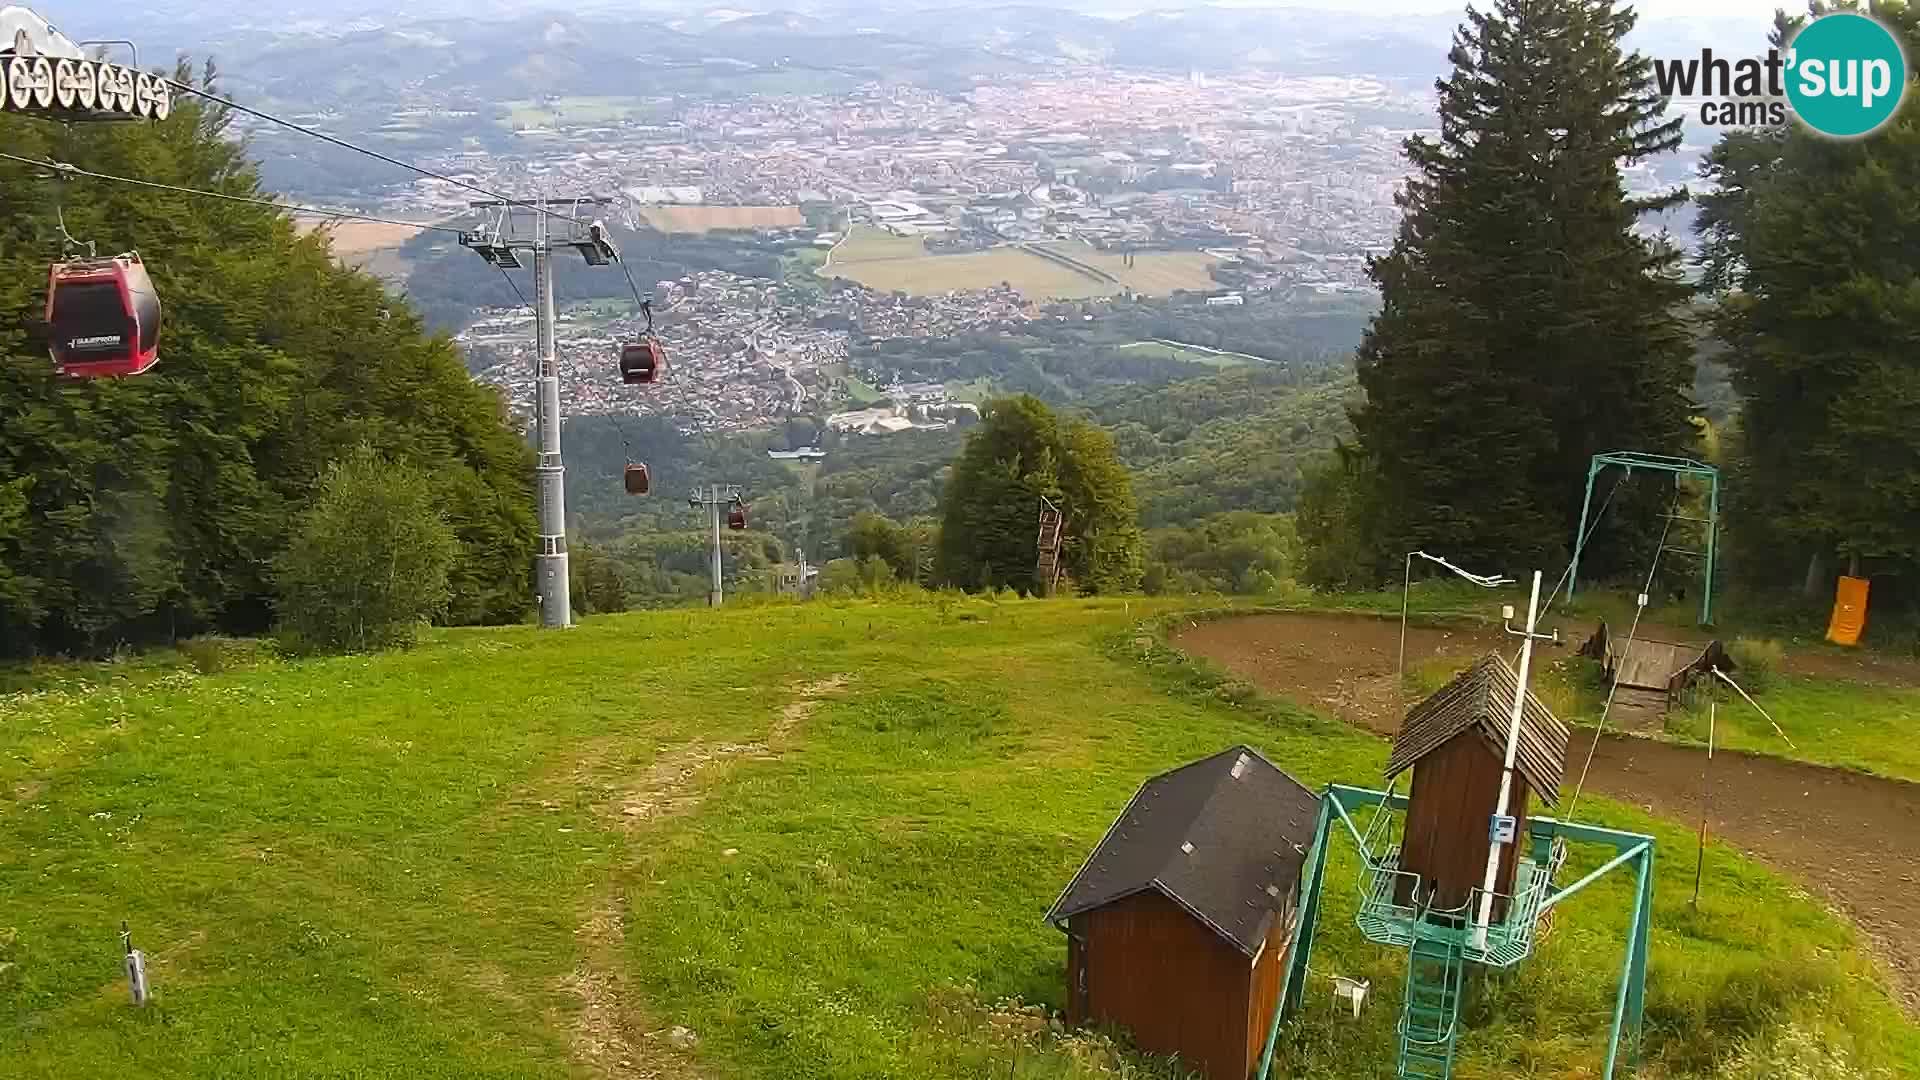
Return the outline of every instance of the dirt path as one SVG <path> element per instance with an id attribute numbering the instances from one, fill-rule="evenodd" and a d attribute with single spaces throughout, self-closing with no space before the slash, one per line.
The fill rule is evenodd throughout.
<path id="1" fill-rule="evenodd" d="M 1720 751 L 1714 756 L 1709 816 L 1715 835 L 1787 872 L 1846 912 L 1874 940 L 1910 1013 L 1920 1014 L 1920 827 L 1920 785 L 1738 752 Z M 1346 616 L 1260 615 L 1191 625 L 1173 636 L 1175 646 L 1219 665 L 1271 692 L 1385 735 L 1398 731 L 1395 672 L 1399 630 L 1396 620 Z M 1702 749 L 1609 734 L 1595 747 L 1587 788 L 1677 821 L 1696 823 L 1700 818 L 1705 754 Z M 1407 665 L 1438 656 L 1467 660 L 1506 642 L 1500 631 L 1408 628 Z M 1577 731 L 1569 750 L 1568 775 L 1577 777 L 1594 740 L 1591 732 Z"/>
<path id="2" fill-rule="evenodd" d="M 699 1080 L 690 1051 L 699 1035 L 685 1027 L 657 1022 L 631 987 L 624 968 L 625 910 L 632 900 L 610 888 L 596 899 L 575 933 L 582 953 L 581 963 L 558 986 L 579 1001 L 579 1009 L 568 1023 L 573 1060 L 586 1073 L 609 1080 Z M 704 770 L 733 761 L 776 759 L 824 696 L 840 691 L 848 677 L 839 675 L 793 688 L 794 697 L 774 721 L 765 740 L 741 744 L 694 741 L 659 756 L 646 770 L 631 776 L 608 775 L 609 746 L 593 745 L 565 781 L 572 789 L 597 791 L 596 810 L 608 823 L 631 835 L 640 835 L 665 820 L 697 809 L 704 791 L 696 781 Z"/>

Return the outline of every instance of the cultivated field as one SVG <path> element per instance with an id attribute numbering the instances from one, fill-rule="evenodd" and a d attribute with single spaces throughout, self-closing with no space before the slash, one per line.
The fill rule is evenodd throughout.
<path id="1" fill-rule="evenodd" d="M 545 102 L 526 100 L 507 102 L 508 113 L 505 122 L 511 128 L 545 127 L 602 124 L 626 119 L 649 110 L 649 105 L 634 98 L 614 96 L 579 96 L 561 98 Z"/>
<path id="2" fill-rule="evenodd" d="M 1133 267 L 1125 266 L 1125 258 L 1121 253 L 1101 251 L 1083 243 L 1071 242 L 1051 242 L 1037 246 L 1109 273 L 1139 293 L 1147 295 L 1168 295 L 1175 291 L 1206 291 L 1217 287 L 1208 270 L 1220 260 L 1210 255 L 1195 251 L 1148 251 L 1135 253 Z"/>
<path id="3" fill-rule="evenodd" d="M 662 205 L 647 207 L 640 212 L 647 224 L 657 231 L 672 233 L 702 233 L 714 229 L 735 230 L 780 229 L 797 227 L 805 223 L 798 206 L 750 206 Z"/>
<path id="4" fill-rule="evenodd" d="M 1157 341 L 1143 341 L 1125 344 L 1118 347 L 1130 354 L 1221 367 L 1229 367 L 1251 362 L 1256 362 L 1238 354 L 1215 351 L 1206 351 L 1169 342 Z"/>
<path id="5" fill-rule="evenodd" d="M 335 255 L 345 261 L 351 262 L 377 252 L 398 248 L 422 231 L 419 227 L 374 222 L 332 219 L 309 215 L 295 215 L 300 228 L 307 231 L 323 230 L 327 235 Z"/>
<path id="6" fill-rule="evenodd" d="M 1375 737 L 1197 673 L 1146 625 L 1168 602 L 908 598 L 594 617 L 565 635 L 525 627 L 438 632 L 410 653 L 286 662 L 143 660 L 0 673 L 19 690 L 0 705 L 0 1074 L 24 1080 L 135 1076 L 441 1078 L 1084 1078 L 1120 1076 L 1111 1051 L 997 1003 L 1009 997 L 1061 1006 L 1065 942 L 1040 916 L 1146 775 L 1245 741 L 1308 784 L 1375 782 L 1386 752 Z M 1716 842 L 1700 909 L 1688 907 L 1692 826 L 1589 796 L 1582 818 L 1655 833 L 1660 846 L 1643 1076 L 1908 1076 L 1920 1069 L 1920 1035 L 1895 1009 L 1850 927 L 1777 875 Z M 1466 1017 L 1458 1077 L 1594 1077 L 1619 956 L 1624 884 L 1605 879 L 1559 910 L 1554 936 L 1514 976 L 1487 981 Z M 1359 1021 L 1339 1016 L 1318 980 L 1280 1047 L 1278 1076 L 1336 1080 L 1390 1076 L 1404 953 L 1367 945 L 1352 926 L 1354 860 L 1334 856 L 1313 967 L 1372 980 L 1374 1001 Z M 118 976 L 121 919 L 151 957 L 155 1005 L 135 1013 Z M 1838 1063 L 1825 1072 L 1798 1071 L 1807 1053 Z"/>
<path id="7" fill-rule="evenodd" d="M 922 294 L 993 287 L 1005 283 L 1036 299 L 1081 299 L 1118 294 L 1124 284 L 1143 294 L 1164 295 L 1178 289 L 1204 289 L 1212 285 L 1205 268 L 1215 260 L 1202 254 L 1179 252 L 1138 252 L 1134 269 L 1123 268 L 1120 254 L 1098 254 L 1084 244 L 1047 244 L 1048 249 L 1119 280 L 1083 271 L 1013 246 L 950 254 L 929 254 L 920 238 L 896 236 L 883 230 L 864 227 L 856 229 L 835 251 L 823 273 L 855 280 L 872 288 Z"/>
<path id="8" fill-rule="evenodd" d="M 295 214 L 296 224 L 304 231 L 325 231 L 335 256 L 339 261 L 391 281 L 403 280 L 411 269 L 412 263 L 401 256 L 400 248 L 421 231 L 420 227 L 320 217 L 316 215 Z"/>

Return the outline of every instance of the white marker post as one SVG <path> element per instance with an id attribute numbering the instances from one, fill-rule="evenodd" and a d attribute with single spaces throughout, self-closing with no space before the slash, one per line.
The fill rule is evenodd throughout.
<path id="1" fill-rule="evenodd" d="M 1495 821 L 1509 816 L 1513 775 L 1517 753 L 1519 731 L 1523 716 L 1538 612 L 1542 574 L 1537 569 L 1533 575 L 1526 627 L 1523 640 L 1516 693 L 1510 713 L 1501 784 L 1495 815 Z M 1476 949 L 1485 950 L 1500 860 L 1504 849 L 1509 841 L 1489 823 L 1490 844 L 1479 906 L 1472 941 Z"/>

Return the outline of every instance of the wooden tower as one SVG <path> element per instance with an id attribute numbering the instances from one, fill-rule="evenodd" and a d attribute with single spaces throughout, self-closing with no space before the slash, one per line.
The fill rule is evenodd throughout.
<path id="1" fill-rule="evenodd" d="M 1496 652 L 1488 654 L 1408 713 L 1389 760 L 1385 776 L 1389 781 L 1411 767 L 1413 777 L 1398 868 L 1408 874 L 1396 883 L 1395 903 L 1419 905 L 1435 911 L 1463 910 L 1482 883 L 1492 838 L 1490 823 L 1497 808 L 1511 708 L 1517 684 L 1516 674 Z M 1515 819 L 1516 837 L 1523 837 L 1530 798 L 1554 805 L 1563 776 L 1568 729 L 1529 691 L 1521 718 L 1510 812 Z M 1495 920 L 1505 915 L 1504 897 L 1512 895 L 1516 862 L 1523 844 L 1507 844 L 1496 881 Z"/>

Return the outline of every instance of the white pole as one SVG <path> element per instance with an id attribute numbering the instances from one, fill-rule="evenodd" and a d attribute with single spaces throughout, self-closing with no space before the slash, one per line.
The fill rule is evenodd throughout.
<path id="1" fill-rule="evenodd" d="M 547 216 L 543 213 L 536 215 L 536 237 L 532 251 L 535 292 L 536 351 L 535 410 L 538 451 L 537 466 L 539 550 L 536 555 L 536 579 L 542 625 L 551 629 L 570 626 L 569 561 L 565 538 L 564 475 L 560 446 L 561 426 L 556 354 L 552 255 L 548 247 Z"/>
<path id="2" fill-rule="evenodd" d="M 1406 554 L 1403 581 L 1403 599 L 1400 622 L 1399 650 L 1397 668 L 1396 698 L 1403 693 L 1404 675 L 1404 663 L 1409 601 L 1411 560 L 1414 554 L 1410 552 Z"/>
<path id="3" fill-rule="evenodd" d="M 721 497 L 720 490 L 717 484 L 711 487 L 708 500 L 711 517 L 712 530 L 710 606 L 718 608 L 723 601 L 720 513 Z"/>
<path id="4" fill-rule="evenodd" d="M 1526 628 L 1521 654 L 1516 691 L 1510 713 L 1502 777 L 1495 816 L 1506 817 L 1509 813 L 1519 732 L 1523 716 L 1537 619 L 1542 574 L 1537 569 L 1533 575 Z M 1474 948 L 1485 949 L 1500 861 L 1506 844 L 1492 838 L 1490 821 L 1490 843 L 1479 908 L 1473 936 Z"/>

